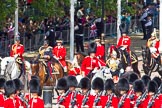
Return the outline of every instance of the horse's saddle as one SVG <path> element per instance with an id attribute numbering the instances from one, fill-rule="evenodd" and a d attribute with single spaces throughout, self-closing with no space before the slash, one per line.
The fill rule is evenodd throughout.
<path id="1" fill-rule="evenodd" d="M 47 63 L 44 61 L 42 61 L 43 65 L 47 68 L 49 68 L 51 74 L 59 74 L 59 73 L 58 69 L 54 66 L 53 65 L 51 62 L 49 67 L 48 65 L 47 67 Z M 47 73 L 48 72 L 44 73 L 47 74 Z M 46 69 L 46 71 L 47 71 L 47 70 Z"/>

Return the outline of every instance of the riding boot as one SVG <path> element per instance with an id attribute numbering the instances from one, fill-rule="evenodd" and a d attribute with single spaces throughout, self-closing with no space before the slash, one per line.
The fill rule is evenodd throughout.
<path id="1" fill-rule="evenodd" d="M 48 80 L 49 76 L 51 80 L 52 78 L 50 74 L 50 71 L 48 67 L 46 67 L 46 71 L 47 73 L 45 81 L 45 82 Z"/>

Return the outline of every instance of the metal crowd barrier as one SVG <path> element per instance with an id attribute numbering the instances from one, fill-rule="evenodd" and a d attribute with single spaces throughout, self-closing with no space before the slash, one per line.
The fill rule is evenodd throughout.
<path id="1" fill-rule="evenodd" d="M 35 34 L 30 37 L 25 36 L 25 33 L 24 36 L 21 36 L 21 44 L 23 44 L 25 48 L 25 51 L 34 51 L 39 49 L 39 47 L 43 45 L 44 37 L 45 34 L 41 34 L 37 33 L 39 34 Z M 0 43 L 0 57 L 2 57 L 9 56 L 10 52 L 11 46 L 14 42 L 14 40 L 12 39 L 5 39 L 1 38 Z M 109 36 L 116 35 L 117 31 L 116 29 L 117 27 L 117 23 L 115 22 L 113 23 L 105 23 L 104 26 L 104 30 L 105 36 Z M 56 31 L 54 36 L 58 38 L 60 35 L 62 38 L 64 43 L 66 44 L 70 42 L 70 30 L 64 30 L 60 31 Z M 138 19 L 133 19 L 135 20 L 131 20 L 129 27 L 130 32 L 135 32 L 133 33 L 142 32 L 141 30 L 141 24 Z M 85 27 L 84 30 L 84 39 L 86 40 L 90 38 L 90 34 L 91 32 L 90 27 Z M 157 16 L 153 18 L 153 27 L 154 27 L 158 28 L 159 26 L 159 19 L 158 21 L 159 17 Z"/>

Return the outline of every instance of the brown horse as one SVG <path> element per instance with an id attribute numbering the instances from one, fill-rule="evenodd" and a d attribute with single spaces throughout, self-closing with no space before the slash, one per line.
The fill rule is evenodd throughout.
<path id="1" fill-rule="evenodd" d="M 75 67 L 80 66 L 81 66 L 82 62 L 86 55 L 82 53 L 75 53 L 74 56 L 74 58 L 72 62 L 68 61 L 66 61 L 67 67 L 67 72 L 68 72 Z"/>
<path id="2" fill-rule="evenodd" d="M 46 76 L 46 72 L 44 60 L 41 60 L 41 59 L 37 61 L 32 61 L 31 65 L 32 73 L 33 75 L 37 75 L 40 79 L 40 83 L 42 88 L 44 85 L 47 86 L 54 86 L 56 83 L 57 79 L 62 78 L 64 75 L 64 71 L 60 63 L 56 60 L 55 59 L 51 61 L 51 62 L 54 72 L 53 71 L 51 76 L 52 78 L 49 77 L 47 81 L 45 83 Z"/>

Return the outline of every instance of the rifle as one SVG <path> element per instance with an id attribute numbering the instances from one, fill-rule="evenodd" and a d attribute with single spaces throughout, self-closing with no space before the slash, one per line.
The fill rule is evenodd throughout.
<path id="1" fill-rule="evenodd" d="M 64 101 L 66 96 L 72 91 L 69 90 L 59 99 L 58 104 L 60 104 Z"/>
<path id="2" fill-rule="evenodd" d="M 71 105 L 71 108 L 75 108 L 74 107 L 76 103 L 76 97 L 78 93 L 78 91 L 75 91 L 73 98 L 71 98 L 71 103 L 70 101 Z"/>
<path id="3" fill-rule="evenodd" d="M 129 99 L 130 97 L 130 100 L 133 100 L 134 96 L 134 92 L 133 88 L 132 88 L 129 93 L 128 96 Z"/>
<path id="4" fill-rule="evenodd" d="M 86 106 L 85 105 L 88 100 L 88 96 L 90 95 L 90 90 L 89 90 L 86 95 L 82 101 L 82 106 Z"/>
<path id="5" fill-rule="evenodd" d="M 26 107 L 27 108 L 28 108 L 29 105 L 27 100 L 24 99 L 24 94 L 20 94 L 20 96 L 19 96 L 21 101 L 25 103 Z"/>
<path id="6" fill-rule="evenodd" d="M 112 103 L 112 99 L 114 95 L 114 94 L 113 92 L 110 96 L 110 97 L 106 103 L 106 106 L 104 107 L 109 108 L 110 107 Z"/>
<path id="7" fill-rule="evenodd" d="M 102 95 L 102 91 L 98 94 L 97 99 L 96 97 L 94 101 L 94 105 L 95 107 L 100 100 L 100 96 Z"/>
<path id="8" fill-rule="evenodd" d="M 141 97 L 136 100 L 135 107 L 137 107 L 141 104 L 142 100 L 144 100 L 146 98 L 148 91 L 146 90 Z"/>
<path id="9" fill-rule="evenodd" d="M 124 103 L 125 99 L 127 98 L 127 94 L 123 94 L 125 95 L 121 97 L 123 99 L 120 99 L 118 106 L 118 108 L 122 108 L 121 107 Z"/>
<path id="10" fill-rule="evenodd" d="M 162 87 L 162 83 L 158 89 L 157 93 L 152 97 L 153 98 L 149 100 L 148 107 L 146 108 L 151 108 L 155 101 L 154 101 L 159 95 Z"/>

